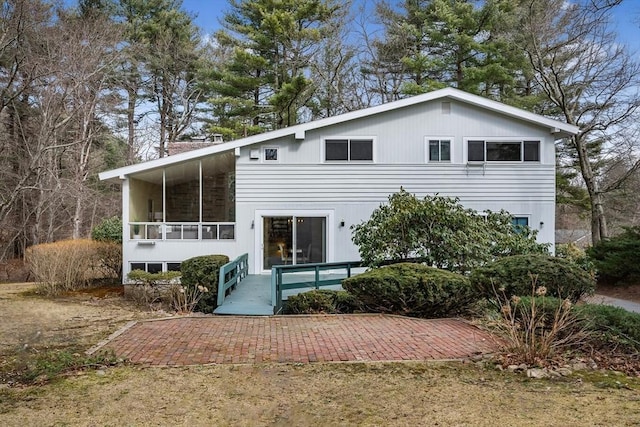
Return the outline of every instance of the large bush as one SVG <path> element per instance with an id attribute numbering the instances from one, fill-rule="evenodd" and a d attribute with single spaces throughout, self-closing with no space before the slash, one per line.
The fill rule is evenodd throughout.
<path id="1" fill-rule="evenodd" d="M 477 301 L 477 294 L 471 286 L 468 278 L 459 274 L 430 267 L 424 265 L 408 263 L 399 263 L 388 266 L 373 269 L 343 281 L 343 288 L 350 293 L 369 311 L 398 314 L 419 317 L 447 317 L 457 315 L 466 311 Z"/>
<path id="2" fill-rule="evenodd" d="M 606 283 L 628 282 L 640 280 L 640 227 L 627 228 L 620 235 L 603 240 L 587 250 L 587 253 L 592 260 L 599 276 L 599 281 Z"/>
<path id="3" fill-rule="evenodd" d="M 219 272 L 220 268 L 225 264 L 229 262 L 229 257 L 225 255 L 208 255 L 191 258 L 182 262 L 180 270 L 182 274 L 181 284 L 190 289 L 196 288 L 201 285 L 209 289 L 208 291 L 198 302 L 194 310 L 207 313 L 211 313 L 217 306 L 217 295 Z"/>
<path id="4" fill-rule="evenodd" d="M 99 242 L 96 246 L 97 253 L 101 267 L 104 273 L 105 277 L 114 278 L 121 281 L 122 277 L 122 220 L 118 217 L 112 217 L 102 221 L 101 223 L 92 229 L 91 236 L 94 241 Z"/>
<path id="5" fill-rule="evenodd" d="M 574 243 L 569 243 L 565 244 L 557 244 L 555 248 L 555 252 L 556 257 L 565 259 L 575 264 L 587 272 L 594 277 L 596 276 L 596 270 L 593 261 L 590 259 L 585 250 L 579 247 Z"/>
<path id="6" fill-rule="evenodd" d="M 31 272 L 37 284 L 38 291 L 48 295 L 55 295 L 64 291 L 80 289 L 87 286 L 92 278 L 97 275 L 99 261 L 95 242 L 87 239 L 75 239 L 37 245 L 28 248 L 25 254 L 25 258 Z"/>
<path id="7" fill-rule="evenodd" d="M 122 220 L 118 217 L 112 217 L 104 220 L 99 224 L 92 229 L 91 234 L 92 239 L 98 241 L 105 242 L 109 242 L 122 243 L 122 235 L 123 225 Z"/>
<path id="8" fill-rule="evenodd" d="M 359 305 L 355 297 L 346 291 L 320 290 L 313 290 L 290 296 L 287 300 L 285 307 L 287 314 L 315 314 L 319 313 L 338 314 L 352 313 L 359 309 Z"/>
<path id="9" fill-rule="evenodd" d="M 628 352 L 631 353 L 636 353 L 640 351 L 640 313 L 633 313 L 618 307 L 596 304 L 585 304 L 580 306 L 576 306 L 575 310 L 584 327 L 590 334 L 590 343 L 596 347 L 617 348 L 620 353 Z"/>
<path id="10" fill-rule="evenodd" d="M 95 247 L 97 258 L 98 268 L 102 277 L 112 279 L 117 279 L 120 284 L 122 277 L 122 244 L 120 243 L 108 241 L 95 242 Z"/>
<path id="11" fill-rule="evenodd" d="M 546 287 L 546 295 L 558 298 L 567 298 L 574 302 L 578 301 L 583 295 L 594 293 L 595 282 L 592 276 L 577 265 L 565 259 L 541 254 L 531 254 L 529 255 L 517 255 L 500 259 L 486 266 L 475 269 L 470 276 L 473 285 L 482 295 L 491 300 L 495 300 L 497 292 L 503 293 L 508 297 L 513 295 L 526 296 L 531 294 L 532 282 L 535 282 L 535 287 Z"/>
<path id="12" fill-rule="evenodd" d="M 372 213 L 370 219 L 352 227 L 353 231 L 352 241 L 358 246 L 361 258 L 369 266 L 377 266 L 389 261 L 400 261 L 412 258 L 417 258 L 429 265 L 440 268 L 463 273 L 500 257 L 528 253 L 546 253 L 546 246 L 536 243 L 535 232 L 526 227 L 515 228 L 512 223 L 512 217 L 506 212 L 489 212 L 479 213 L 470 209 L 466 209 L 455 199 L 438 196 L 428 196 L 421 200 L 402 189 L 398 193 L 391 195 L 387 204 L 383 204 Z"/>

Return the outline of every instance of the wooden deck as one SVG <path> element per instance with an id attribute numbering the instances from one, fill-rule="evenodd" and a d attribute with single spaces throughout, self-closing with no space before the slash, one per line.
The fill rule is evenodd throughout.
<path id="1" fill-rule="evenodd" d="M 271 275 L 265 274 L 258 275 L 247 275 L 225 299 L 223 303 L 215 309 L 214 314 L 227 315 L 256 315 L 260 316 L 273 315 L 273 305 L 271 299 Z M 314 278 L 313 274 L 297 274 L 293 277 L 287 277 L 287 280 L 304 281 L 314 282 Z M 287 299 L 289 296 L 315 289 L 312 287 L 292 290 L 283 292 L 283 299 Z M 337 279 L 347 277 L 342 274 L 322 274 L 323 279 L 335 278 Z M 340 285 L 334 286 L 326 286 L 321 289 L 330 289 L 337 290 L 342 289 Z"/>

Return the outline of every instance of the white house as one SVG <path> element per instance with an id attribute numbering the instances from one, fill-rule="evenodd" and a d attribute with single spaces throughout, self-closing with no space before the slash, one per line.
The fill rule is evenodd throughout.
<path id="1" fill-rule="evenodd" d="M 454 89 L 448 88 L 362 110 L 100 173 L 100 179 L 121 182 L 122 192 L 124 274 L 136 268 L 154 272 L 178 269 L 181 261 L 197 255 L 225 254 L 232 258 L 248 252 L 250 273 L 267 272 L 272 265 L 357 260 L 360 255 L 351 241 L 350 226 L 369 218 L 371 212 L 401 187 L 419 196 L 437 193 L 444 196 L 458 197 L 466 207 L 481 210 L 506 210 L 514 216 L 514 221 L 538 230 L 538 241 L 554 244 L 555 202 L 555 141 L 578 133 L 577 127 Z"/>

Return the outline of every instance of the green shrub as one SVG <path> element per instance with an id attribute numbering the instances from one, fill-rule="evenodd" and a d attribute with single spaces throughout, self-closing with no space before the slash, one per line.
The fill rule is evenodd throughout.
<path id="1" fill-rule="evenodd" d="M 217 306 L 217 296 L 219 272 L 221 267 L 225 264 L 229 262 L 229 257 L 225 255 L 207 255 L 191 258 L 182 262 L 181 267 L 182 278 L 181 281 L 182 285 L 190 289 L 197 288 L 199 285 L 208 288 L 208 291 L 198 302 L 194 310 L 206 313 L 211 313 Z"/>
<path id="2" fill-rule="evenodd" d="M 92 229 L 91 234 L 91 238 L 94 240 L 104 242 L 111 242 L 122 243 L 122 231 L 123 227 L 122 220 L 118 217 L 112 217 L 104 220 L 99 224 Z"/>
<path id="3" fill-rule="evenodd" d="M 136 284 L 146 285 L 153 286 L 164 285 L 168 285 L 176 282 L 176 280 L 181 276 L 181 272 L 171 271 L 154 273 L 150 273 L 142 270 L 132 270 L 127 276 L 129 280 Z"/>
<path id="4" fill-rule="evenodd" d="M 640 227 L 625 228 L 624 232 L 617 236 L 602 240 L 586 251 L 593 262 L 598 273 L 600 282 L 605 283 L 624 283 L 640 279 Z"/>
<path id="5" fill-rule="evenodd" d="M 499 290 L 509 297 L 513 295 L 526 296 L 531 294 L 533 276 L 536 287 L 545 287 L 547 296 L 563 299 L 567 298 L 576 303 L 582 296 L 593 293 L 595 286 L 595 281 L 591 275 L 573 263 L 564 259 L 540 254 L 531 254 L 529 255 L 517 255 L 500 259 L 486 266 L 475 269 L 470 276 L 472 285 L 481 295 L 490 300 L 495 300 L 496 294 Z"/>
<path id="6" fill-rule="evenodd" d="M 598 304 L 584 304 L 575 308 L 578 317 L 581 321 L 587 331 L 590 332 L 593 344 L 610 348 L 614 348 L 618 347 L 620 352 L 636 352 L 640 351 L 640 313 L 633 313 L 618 307 Z"/>
<path id="7" fill-rule="evenodd" d="M 584 270 L 588 272 L 591 276 L 595 277 L 596 273 L 595 265 L 584 250 L 573 243 L 569 243 L 565 244 L 560 244 L 556 245 L 556 257 L 565 259 L 575 264 Z"/>
<path id="8" fill-rule="evenodd" d="M 104 220 L 92 229 L 91 233 L 91 237 L 94 241 L 99 242 L 96 246 L 97 255 L 99 259 L 99 263 L 105 277 L 114 278 L 122 281 L 122 220 L 118 217 L 111 217 Z"/>
<path id="9" fill-rule="evenodd" d="M 364 263 L 370 267 L 378 266 L 390 261 L 405 261 L 412 258 L 418 259 L 428 265 L 461 273 L 467 273 L 476 267 L 501 257 L 518 254 L 533 253 L 547 253 L 547 246 L 536 242 L 536 231 L 525 227 L 514 228 L 511 215 L 504 211 L 480 213 L 462 206 L 457 199 L 439 196 L 428 196 L 420 199 L 402 189 L 389 197 L 389 202 L 378 207 L 367 221 L 352 226 L 352 241 L 358 246 L 360 255 Z"/>
<path id="10" fill-rule="evenodd" d="M 354 297 L 346 291 L 320 290 L 313 290 L 288 297 L 284 311 L 288 314 L 315 314 L 320 313 L 337 314 L 352 313 L 358 309 L 358 305 Z"/>
<path id="11" fill-rule="evenodd" d="M 344 280 L 343 287 L 359 301 L 366 310 L 370 311 L 422 317 L 449 317 L 465 312 L 477 301 L 477 294 L 470 285 L 469 279 L 459 274 L 419 264 L 401 263 L 370 270 L 364 273 Z"/>

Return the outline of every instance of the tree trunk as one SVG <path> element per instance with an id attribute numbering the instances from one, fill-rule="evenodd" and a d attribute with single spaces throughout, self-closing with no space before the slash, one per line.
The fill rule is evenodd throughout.
<path id="1" fill-rule="evenodd" d="M 136 155 L 135 142 L 135 130 L 136 126 L 135 119 L 135 110 L 137 98 L 137 90 L 133 87 L 129 86 L 127 89 L 128 96 L 127 105 L 127 127 L 128 125 L 127 134 L 128 153 L 127 156 L 127 164 L 134 164 Z M 131 86 L 136 83 L 130 82 Z"/>
<path id="2" fill-rule="evenodd" d="M 591 224 L 592 244 L 595 245 L 603 239 L 608 237 L 608 230 L 606 217 L 604 212 L 602 195 L 589 158 L 585 139 L 582 135 L 578 135 L 571 138 L 578 155 L 580 167 L 580 171 L 588 191 L 591 210 Z"/>

